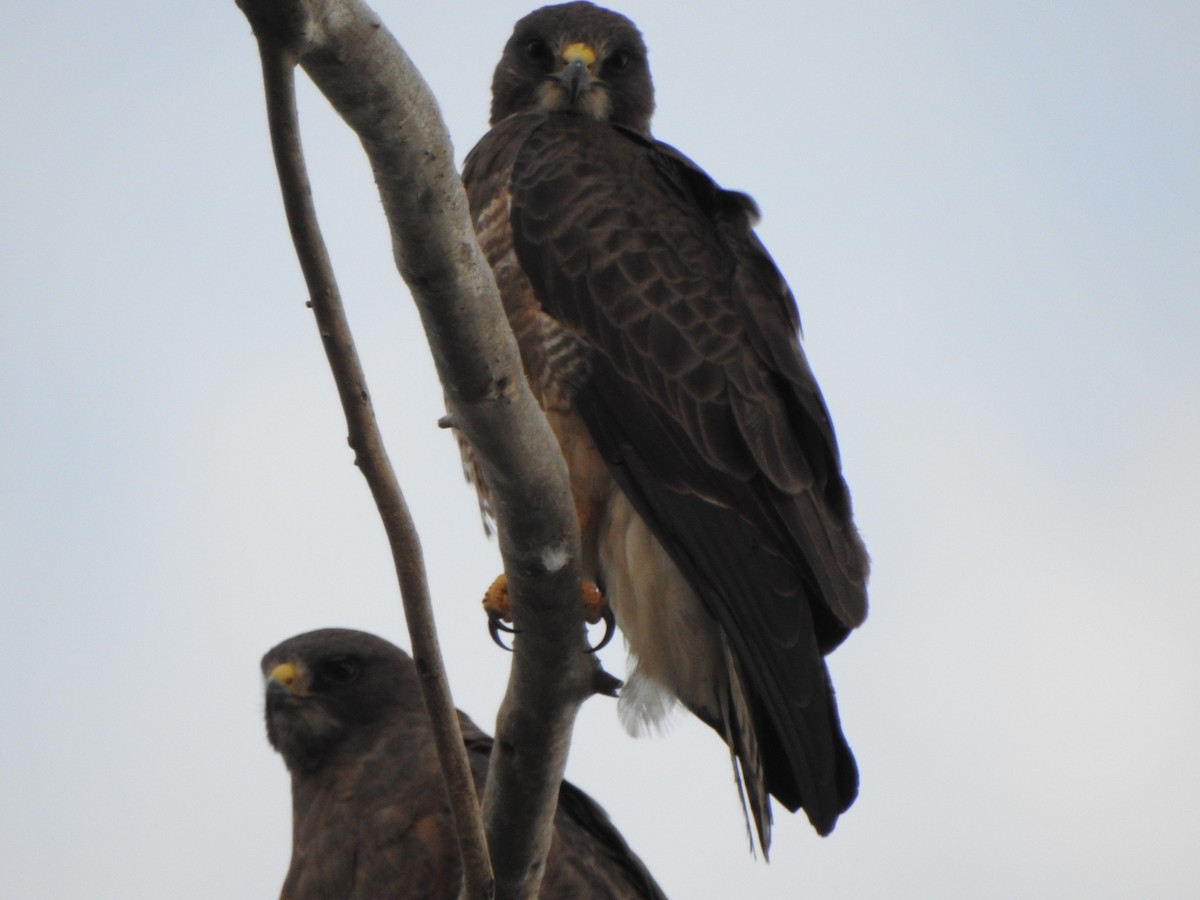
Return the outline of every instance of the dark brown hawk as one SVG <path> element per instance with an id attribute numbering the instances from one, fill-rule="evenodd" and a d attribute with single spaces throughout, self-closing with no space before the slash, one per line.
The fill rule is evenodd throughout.
<path id="1" fill-rule="evenodd" d="M 798 340 L 799 320 L 793 295 L 752 229 L 757 210 L 748 196 L 721 189 L 685 155 L 650 136 L 653 90 L 641 34 L 627 18 L 583 1 L 539 9 L 518 22 L 494 75 L 491 130 L 470 153 L 464 175 L 478 238 L 493 268 L 528 376 L 566 457 L 583 536 L 584 571 L 606 594 L 634 661 L 621 701 L 622 720 L 635 732 L 659 720 L 678 699 L 727 741 L 764 851 L 770 843 L 770 793 L 792 811 L 803 807 L 816 830 L 825 835 L 857 795 L 857 767 L 841 731 L 825 658 L 866 615 L 867 554 L 854 525 L 831 420 Z"/>
<path id="2" fill-rule="evenodd" d="M 291 638 L 266 653 L 261 665 L 266 681 L 266 719 L 269 742 L 283 757 L 292 778 L 293 855 L 280 900 L 378 900 L 382 898 L 457 898 L 461 879 L 461 862 L 430 723 L 413 660 L 395 645 L 365 632 L 328 628 Z M 562 898 L 663 898 L 663 893 L 601 808 L 579 789 L 563 781 L 541 896 Z M 493 741 L 460 711 L 460 723 L 478 790 L 482 793 Z"/>

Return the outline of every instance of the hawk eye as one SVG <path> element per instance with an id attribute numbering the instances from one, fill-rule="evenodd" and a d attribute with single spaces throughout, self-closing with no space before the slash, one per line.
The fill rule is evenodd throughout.
<path id="1" fill-rule="evenodd" d="M 553 60 L 553 54 L 548 44 L 544 41 L 540 39 L 533 39 L 528 41 L 523 45 L 523 49 L 526 59 L 533 64 L 540 66 L 547 66 L 551 64 Z"/>
<path id="2" fill-rule="evenodd" d="M 334 684 L 347 684 L 356 678 L 360 669 L 359 663 L 354 659 L 347 657 L 342 657 L 329 660 L 321 664 L 318 669 L 318 673 L 322 680 Z"/>
<path id="3" fill-rule="evenodd" d="M 606 73 L 613 74 L 618 74 L 627 68 L 631 60 L 630 54 L 626 51 L 622 50 L 618 50 L 608 57 L 604 66 Z"/>

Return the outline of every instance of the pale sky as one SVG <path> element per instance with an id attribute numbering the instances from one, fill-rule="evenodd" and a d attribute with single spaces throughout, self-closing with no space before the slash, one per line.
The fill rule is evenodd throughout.
<path id="1" fill-rule="evenodd" d="M 598 799 L 674 898 L 1200 897 L 1200 701 L 1200 528 L 1200 7 L 1193 3 L 690 3 L 633 0 L 618 7 L 642 27 L 659 91 L 655 133 L 762 206 L 761 235 L 799 298 L 809 356 L 833 413 L 860 524 L 874 559 L 870 619 L 831 659 L 844 724 L 862 770 L 861 796 L 830 838 L 819 839 L 802 818 L 778 812 L 771 864 L 751 859 L 724 744 L 706 727 L 680 714 L 664 738 L 627 738 L 611 701 L 595 698 L 582 711 L 567 774 Z M 277 641 L 314 627 L 357 627 L 409 645 L 382 530 L 345 442 L 345 428 L 285 228 L 268 147 L 255 43 L 235 3 L 84 5 L 7 2 L 0 42 L 0 720 L 0 896 L 7 898 L 263 898 L 277 896 L 291 847 L 288 777 L 263 734 L 258 657 Z M 320 214 L 392 455 L 421 532 L 456 702 L 490 731 L 510 660 L 489 643 L 477 599 L 499 570 L 449 434 L 436 428 L 441 396 L 411 303 L 391 263 L 388 236 L 360 147 L 319 96 L 302 85 L 302 120 Z M 524 3 L 380 3 L 375 6 L 439 96 L 460 160 L 485 129 L 491 72 Z M 619 640 L 603 659 L 616 675 L 625 669 Z"/>

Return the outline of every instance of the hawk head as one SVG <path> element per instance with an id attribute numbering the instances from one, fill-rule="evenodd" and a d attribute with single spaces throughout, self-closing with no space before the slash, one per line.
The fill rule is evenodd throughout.
<path id="1" fill-rule="evenodd" d="M 574 114 L 620 125 L 648 134 L 654 101 L 645 45 L 636 26 L 624 16 L 584 1 L 540 8 L 517 22 L 493 77 L 492 126 L 513 113 L 539 111 L 550 114 Z"/>
<path id="2" fill-rule="evenodd" d="M 310 772 L 322 766 L 350 742 L 372 741 L 382 727 L 414 703 L 423 704 L 412 661 L 389 643 L 370 634 L 345 629 L 326 629 L 303 634 L 279 644 L 265 655 L 260 666 L 265 678 L 267 735 L 271 744 L 283 757 L 290 772 Z"/>

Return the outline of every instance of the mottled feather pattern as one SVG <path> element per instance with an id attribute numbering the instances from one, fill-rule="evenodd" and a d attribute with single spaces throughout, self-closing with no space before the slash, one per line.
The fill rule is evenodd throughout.
<path id="1" fill-rule="evenodd" d="M 579 337 L 543 311 L 515 255 L 509 221 L 511 198 L 503 170 L 488 172 L 477 190 L 470 192 L 472 213 L 481 247 L 493 270 L 535 396 L 544 409 L 570 409 L 569 390 L 587 381 L 588 372 L 587 349 Z"/>
<path id="2" fill-rule="evenodd" d="M 591 355 L 591 378 L 572 397 L 616 478 L 692 582 L 711 586 L 699 592 L 727 633 L 758 701 L 747 703 L 761 730 L 794 752 L 765 748 L 759 753 L 777 773 L 815 768 L 831 771 L 847 753 L 838 728 L 835 749 L 826 730 L 837 717 L 823 700 L 827 679 L 818 648 L 832 648 L 861 617 L 862 570 L 852 553 L 837 552 L 824 532 L 831 516 L 815 492 L 813 462 L 843 490 L 827 412 L 796 342 L 795 302 L 769 259 L 739 257 L 757 249 L 745 201 L 723 194 L 701 174 L 661 176 L 688 163 L 646 139 L 581 118 L 512 116 L 476 149 L 471 162 L 503 155 L 515 166 L 506 198 L 513 247 L 539 308 L 582 336 Z M 793 809 L 804 798 L 815 823 L 826 831 L 847 799 L 818 802 L 833 786 L 780 787 L 792 775 L 774 778 L 775 792 Z M 465 177 L 473 198 L 488 196 L 470 162 Z M 531 381 L 541 381 L 539 350 L 524 355 Z M 811 560 L 788 549 L 796 542 L 817 554 Z M 705 521 L 704 536 L 683 523 Z M 726 573 L 755 572 L 749 581 Z M 824 607 L 825 587 L 836 606 Z M 742 559 L 726 560 L 734 546 Z M 821 607 L 815 623 L 808 606 Z M 714 572 L 716 559 L 729 564 Z"/>
<path id="3" fill-rule="evenodd" d="M 512 220 L 519 260 L 547 311 L 575 328 L 612 363 L 618 374 L 646 393 L 662 414 L 681 426 L 702 452 L 709 470 L 744 482 L 764 475 L 786 498 L 815 490 L 838 518 L 848 519 L 849 505 L 828 413 L 796 338 L 798 318 L 790 291 L 749 228 L 748 215 L 699 172 L 664 181 L 663 165 L 684 165 L 681 156 L 663 153 L 658 145 L 589 120 L 557 117 L 532 130 L 514 164 Z M 860 543 L 841 528 L 846 550 L 824 562 L 839 569 L 824 580 L 849 583 L 839 607 L 847 608 L 845 627 L 859 624 L 866 608 L 848 595 L 864 593 L 866 558 Z M 682 194 L 681 186 L 706 186 L 707 194 Z M 834 523 L 822 514 L 821 528 Z"/>
<path id="4" fill-rule="evenodd" d="M 526 369 L 567 458 L 584 532 L 585 568 L 609 595 L 635 664 L 621 705 L 624 720 L 632 697 L 651 718 L 671 704 L 654 699 L 657 684 L 721 733 L 735 755 L 763 849 L 769 844 L 770 810 L 762 786 L 792 811 L 802 806 L 819 832 L 827 833 L 857 794 L 857 768 L 841 730 L 824 656 L 866 617 L 867 555 L 854 524 L 830 417 L 798 340 L 800 320 L 793 294 L 752 229 L 759 210 L 747 195 L 722 189 L 686 156 L 648 134 L 653 92 L 641 37 L 628 19 L 585 2 L 537 10 L 517 23 L 493 82 L 493 128 L 469 155 L 464 177 L 482 244 L 495 269 Z M 586 78 L 561 55 L 567 44 L 595 51 Z M 599 459 L 608 475 L 594 474 Z"/>

